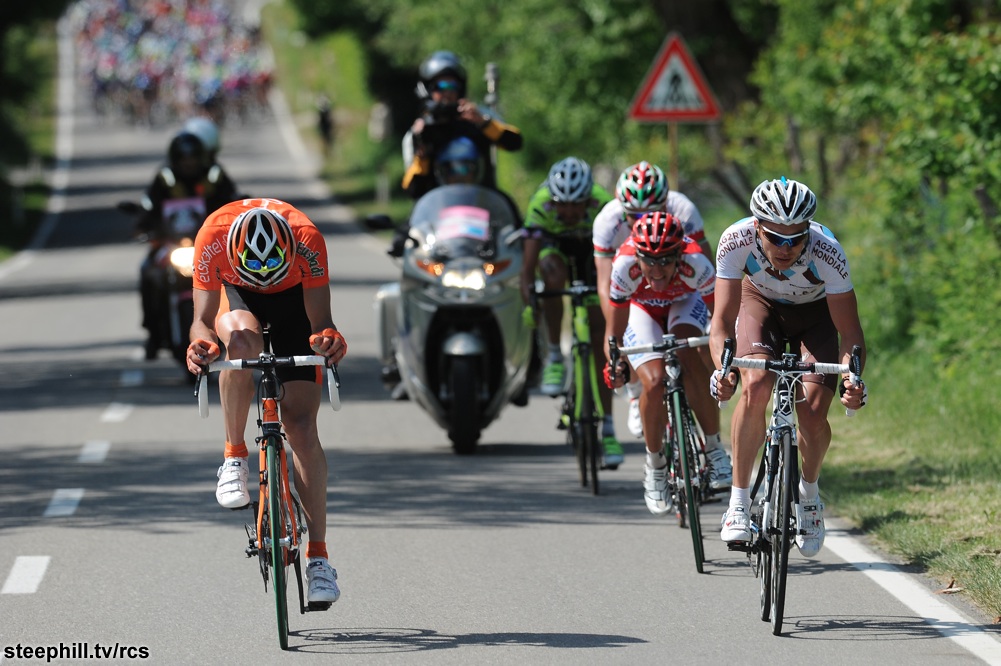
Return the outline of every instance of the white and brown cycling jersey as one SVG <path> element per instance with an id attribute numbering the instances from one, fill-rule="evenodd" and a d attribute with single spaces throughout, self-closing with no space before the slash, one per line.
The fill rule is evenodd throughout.
<path id="1" fill-rule="evenodd" d="M 798 304 L 814 302 L 830 294 L 847 293 L 853 289 L 847 257 L 841 245 L 829 229 L 815 221 L 810 223 L 810 235 L 799 258 L 790 268 L 779 271 L 772 266 L 762 251 L 760 238 L 756 232 L 753 217 L 747 217 L 733 224 L 721 236 L 716 255 L 716 271 L 719 278 L 740 280 L 746 275 L 754 287 L 767 299 L 778 303 Z"/>

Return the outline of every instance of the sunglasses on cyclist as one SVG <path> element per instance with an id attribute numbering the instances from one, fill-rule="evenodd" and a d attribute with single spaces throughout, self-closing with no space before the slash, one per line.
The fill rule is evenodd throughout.
<path id="1" fill-rule="evenodd" d="M 274 270 L 281 266 L 284 262 L 285 255 L 283 250 L 278 249 L 279 257 L 269 257 L 264 261 L 257 259 L 246 259 L 246 250 L 240 258 L 245 268 L 253 272 L 265 272 Z"/>
<path id="2" fill-rule="evenodd" d="M 650 266 L 666 267 L 678 261 L 679 255 L 675 253 L 663 255 L 649 255 L 637 252 L 637 258 L 644 263 Z"/>
<path id="3" fill-rule="evenodd" d="M 759 227 L 765 239 L 773 245 L 780 248 L 785 247 L 795 247 L 806 240 L 810 233 L 810 229 L 808 228 L 802 232 L 790 235 L 786 235 L 767 230 L 763 227 Z"/>
<path id="4" fill-rule="evenodd" d="M 432 89 L 440 92 L 451 91 L 455 91 L 459 90 L 459 84 L 456 80 L 444 79 L 432 83 Z"/>

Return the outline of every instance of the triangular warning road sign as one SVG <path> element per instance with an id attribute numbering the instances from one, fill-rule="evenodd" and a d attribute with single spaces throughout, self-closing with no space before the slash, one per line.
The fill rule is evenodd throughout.
<path id="1" fill-rule="evenodd" d="M 643 122 L 706 122 L 718 120 L 721 114 L 718 102 L 680 35 L 672 32 L 667 37 L 631 104 L 629 114 L 631 119 Z"/>

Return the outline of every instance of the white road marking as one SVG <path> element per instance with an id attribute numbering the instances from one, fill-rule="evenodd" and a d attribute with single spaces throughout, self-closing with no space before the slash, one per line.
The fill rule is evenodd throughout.
<path id="1" fill-rule="evenodd" d="M 828 530 L 824 544 L 832 553 L 848 562 L 913 611 L 944 636 L 952 640 L 966 650 L 988 663 L 1001 664 L 1001 643 L 949 604 L 937 597 L 902 571 L 851 537 Z"/>
<path id="2" fill-rule="evenodd" d="M 133 409 L 134 405 L 114 402 L 110 404 L 99 419 L 103 422 L 121 422 L 127 419 Z"/>
<path id="3" fill-rule="evenodd" d="M 106 441 L 89 441 L 84 444 L 77 460 L 78 463 L 100 463 L 104 461 L 110 449 L 110 442 Z"/>
<path id="4" fill-rule="evenodd" d="M 69 516 L 74 514 L 84 494 L 84 488 L 73 488 L 69 489 L 57 489 L 43 515 L 45 517 Z"/>
<path id="5" fill-rule="evenodd" d="M 120 378 L 120 386 L 125 387 L 131 387 L 142 386 L 144 379 L 144 370 L 126 370 L 121 373 Z"/>
<path id="6" fill-rule="evenodd" d="M 43 578 L 51 558 L 47 556 L 18 556 L 2 588 L 0 594 L 31 594 L 36 592 Z"/>

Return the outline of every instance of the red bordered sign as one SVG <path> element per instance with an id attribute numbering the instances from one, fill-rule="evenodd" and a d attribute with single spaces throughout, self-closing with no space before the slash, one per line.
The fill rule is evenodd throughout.
<path id="1" fill-rule="evenodd" d="M 720 106 L 696 62 L 679 34 L 671 33 L 667 37 L 630 106 L 629 117 L 640 122 L 709 122 L 719 120 L 721 115 Z"/>

